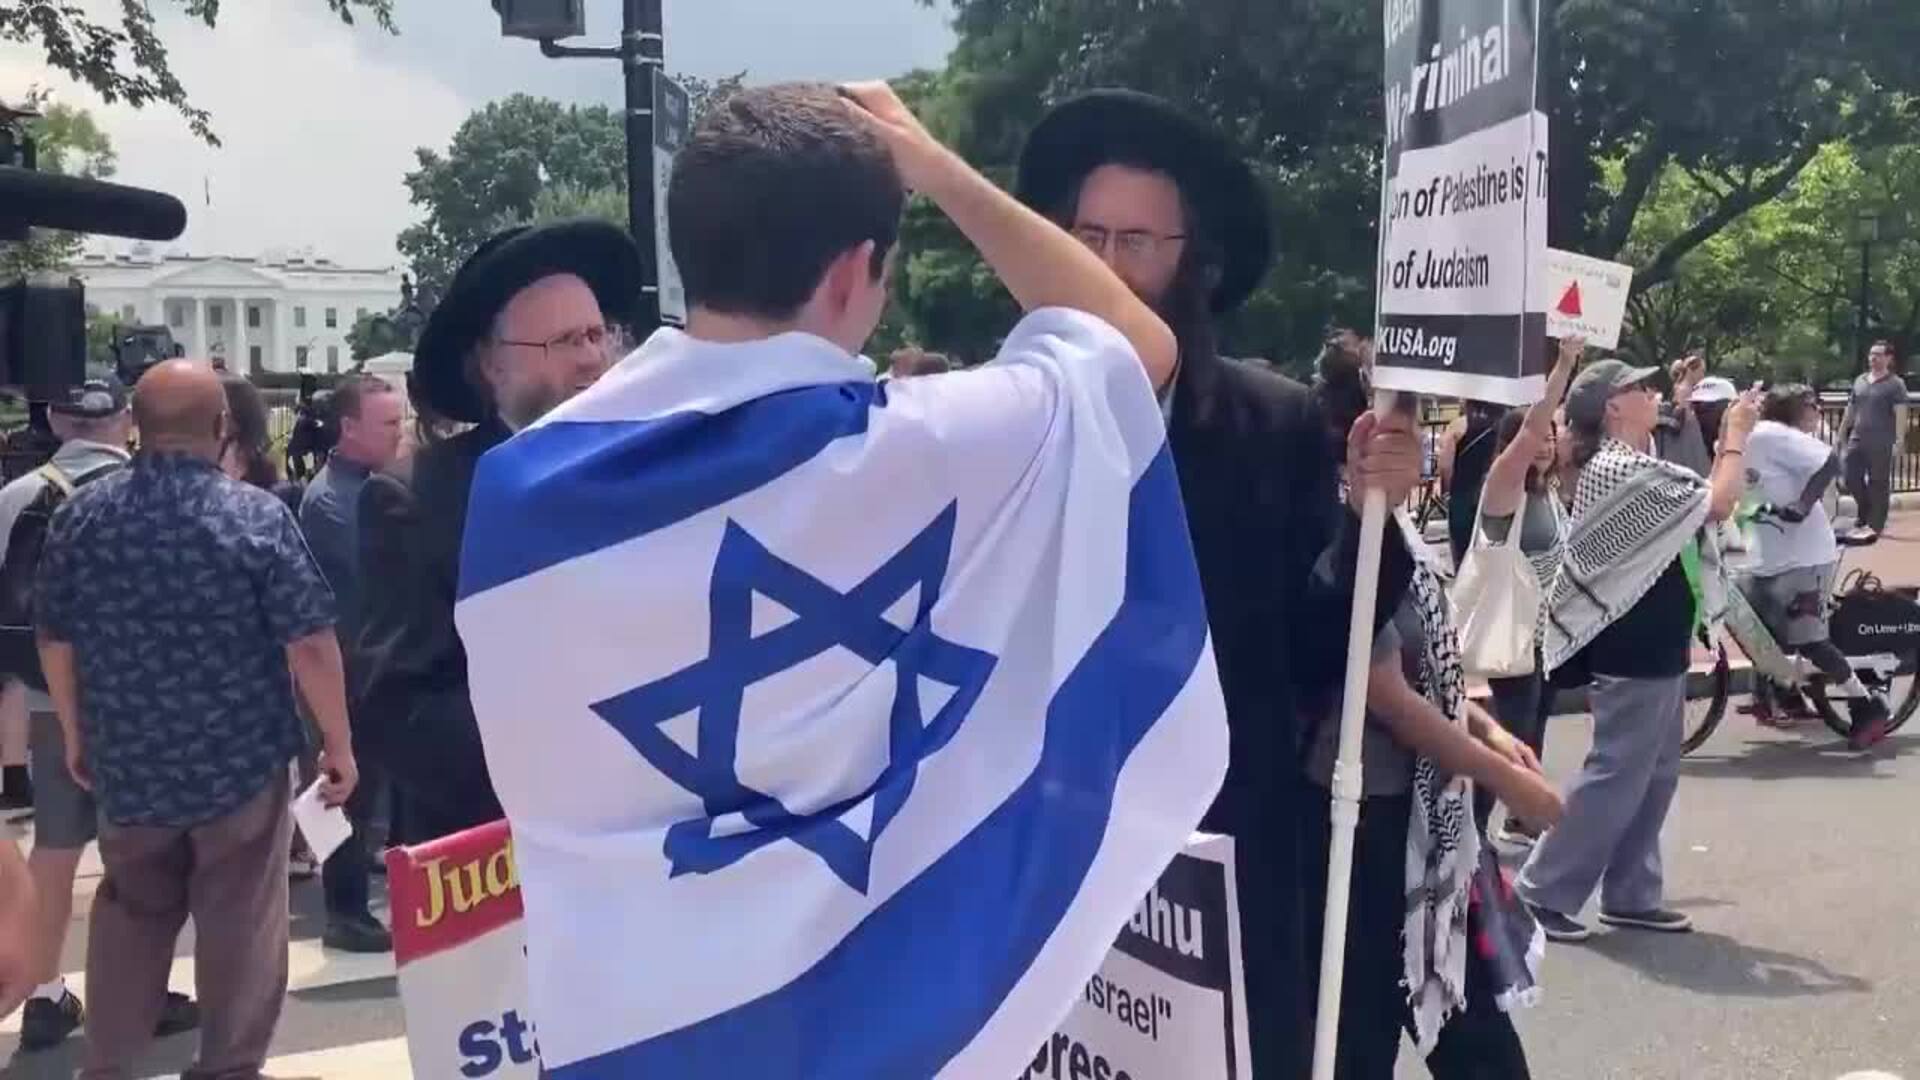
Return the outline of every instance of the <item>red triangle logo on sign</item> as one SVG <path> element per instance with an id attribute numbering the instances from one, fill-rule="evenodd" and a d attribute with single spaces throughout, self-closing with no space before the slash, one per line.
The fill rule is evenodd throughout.
<path id="1" fill-rule="evenodd" d="M 1570 283 L 1568 288 L 1556 307 L 1556 312 L 1564 317 L 1579 318 L 1583 313 L 1578 282 Z"/>

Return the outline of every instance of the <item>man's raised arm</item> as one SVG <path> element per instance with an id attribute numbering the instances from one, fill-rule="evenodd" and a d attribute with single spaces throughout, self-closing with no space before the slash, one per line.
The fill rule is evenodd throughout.
<path id="1" fill-rule="evenodd" d="M 1112 325 L 1132 344 L 1156 390 L 1164 386 L 1176 368 L 1177 348 L 1172 330 L 1094 253 L 1064 230 L 1007 194 L 932 137 L 885 83 L 863 83 L 844 88 L 851 109 L 868 121 L 889 146 L 906 187 L 930 197 L 972 243 L 1025 311 L 1054 305 L 1086 312 Z"/>

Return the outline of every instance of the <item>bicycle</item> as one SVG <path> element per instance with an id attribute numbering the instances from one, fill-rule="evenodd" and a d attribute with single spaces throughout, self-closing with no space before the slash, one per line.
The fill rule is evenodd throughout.
<path id="1" fill-rule="evenodd" d="M 1920 604 L 1905 591 L 1886 589 L 1876 576 L 1863 568 L 1842 576 L 1834 594 L 1829 633 L 1867 689 L 1889 708 L 1888 736 L 1899 730 L 1920 707 Z M 1852 723 L 1826 691 L 1826 679 L 1803 658 L 1786 654 L 1737 588 L 1730 588 L 1728 616 L 1721 628 L 1752 662 L 1754 678 L 1771 678 L 1777 686 L 1803 692 L 1817 715 L 1836 735 L 1846 736 Z M 1694 752 L 1712 736 L 1724 718 L 1732 687 L 1732 671 L 1725 639 L 1712 631 L 1708 641 L 1716 661 L 1709 673 L 1710 691 L 1698 709 L 1690 704 L 1682 754 Z M 1842 541 L 1842 548 L 1868 546 Z"/>

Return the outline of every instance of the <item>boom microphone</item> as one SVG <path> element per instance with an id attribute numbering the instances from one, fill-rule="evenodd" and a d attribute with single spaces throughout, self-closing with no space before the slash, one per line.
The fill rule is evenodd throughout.
<path id="1" fill-rule="evenodd" d="M 186 209 L 178 199 L 164 193 L 88 179 L 37 172 L 12 166 L 0 166 L 0 228 L 28 226 L 159 241 L 176 239 L 185 229 Z"/>

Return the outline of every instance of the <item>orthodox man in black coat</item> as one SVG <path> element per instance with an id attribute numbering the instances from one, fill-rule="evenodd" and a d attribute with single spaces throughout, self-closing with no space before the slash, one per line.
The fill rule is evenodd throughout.
<path id="1" fill-rule="evenodd" d="M 1175 329 L 1181 363 L 1163 404 L 1205 595 L 1233 742 L 1226 783 L 1202 827 L 1235 836 L 1254 1076 L 1292 1078 L 1309 1072 L 1313 1004 L 1304 994 L 1318 957 L 1305 955 L 1303 928 L 1322 913 L 1302 910 L 1299 811 L 1305 716 L 1337 699 L 1343 671 L 1359 527 L 1356 515 L 1341 501 L 1335 448 L 1306 388 L 1259 365 L 1220 357 L 1214 321 L 1238 308 L 1264 277 L 1272 252 L 1266 195 L 1226 140 L 1157 97 L 1112 89 L 1087 94 L 1058 106 L 1032 131 L 1019 163 L 1018 188 L 1023 200 L 1060 222 L 1107 261 Z M 1409 420 L 1367 417 L 1348 436 L 1360 484 L 1382 486 L 1396 505 L 1418 481 L 1418 445 Z M 1397 608 L 1411 572 L 1410 554 L 1389 528 L 1375 622 Z"/>
<path id="2" fill-rule="evenodd" d="M 642 290 L 639 257 L 626 232 L 608 223 L 583 221 L 508 230 L 485 242 L 458 271 L 418 339 L 410 388 L 425 411 L 472 428 L 419 450 L 399 474 L 373 476 L 362 490 L 360 516 L 362 612 L 358 652 L 364 662 L 356 690 L 356 738 L 372 745 L 394 780 L 396 843 L 416 843 L 498 819 L 503 813 L 492 788 L 468 694 L 466 657 L 452 621 L 471 477 L 482 454 L 596 380 L 609 365 L 609 321 L 629 323 Z"/>

